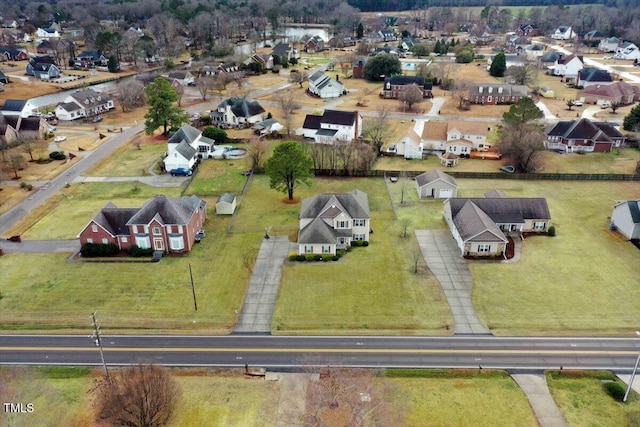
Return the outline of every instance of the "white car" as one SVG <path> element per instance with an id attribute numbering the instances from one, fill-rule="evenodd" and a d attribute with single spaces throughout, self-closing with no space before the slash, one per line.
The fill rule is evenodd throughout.
<path id="1" fill-rule="evenodd" d="M 606 109 L 611 107 L 611 104 L 607 102 L 606 102 L 602 104 L 601 105 L 601 109 Z"/>
<path id="2" fill-rule="evenodd" d="M 573 102 L 573 106 L 583 106 L 583 102 L 580 100 L 574 100 Z"/>
<path id="3" fill-rule="evenodd" d="M 57 136 L 56 138 L 55 136 L 54 142 L 57 143 L 65 141 L 68 138 L 65 136 Z"/>

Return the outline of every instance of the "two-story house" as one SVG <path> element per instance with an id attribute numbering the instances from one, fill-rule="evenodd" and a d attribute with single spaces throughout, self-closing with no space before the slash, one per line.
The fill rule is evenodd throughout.
<path id="1" fill-rule="evenodd" d="M 368 242 L 371 228 L 371 219 L 367 194 L 359 190 L 354 190 L 347 193 L 319 194 L 302 200 L 299 218 L 298 255 L 315 254 L 324 254 L 335 255 L 338 249 L 344 250 L 350 246 L 352 241 L 359 241 Z"/>
<path id="2" fill-rule="evenodd" d="M 426 82 L 423 76 L 405 76 L 399 75 L 397 76 L 386 77 L 383 83 L 383 87 L 380 96 L 386 99 L 398 99 L 401 93 L 405 90 L 408 85 L 415 84 L 423 91 L 423 98 L 433 98 L 433 94 L 432 92 L 433 86 L 432 82 Z"/>
<path id="3" fill-rule="evenodd" d="M 616 59 L 633 60 L 640 60 L 640 49 L 634 43 L 628 42 L 624 42 L 617 48 L 614 56 Z"/>
<path id="4" fill-rule="evenodd" d="M 324 110 L 323 116 L 310 114 L 305 117 L 301 133 L 306 138 L 314 139 L 315 143 L 332 144 L 336 141 L 351 141 L 362 136 L 362 117 L 358 111 L 351 111 L 329 110 Z"/>
<path id="5" fill-rule="evenodd" d="M 167 142 L 167 155 L 163 160 L 165 171 L 170 171 L 174 169 L 181 168 L 192 169 L 196 162 L 201 158 L 207 159 L 212 157 L 215 150 L 215 141 L 203 136 L 200 130 L 189 125 L 183 125 L 179 130 L 175 132 Z"/>
<path id="6" fill-rule="evenodd" d="M 125 250 L 134 245 L 146 249 L 151 249 L 168 253 L 188 253 L 193 247 L 197 233 L 201 230 L 206 218 L 206 202 L 195 196 L 184 196 L 180 198 L 170 198 L 163 195 L 158 195 L 143 204 L 140 208 L 119 208 L 114 204 L 110 202 L 94 216 L 92 220 L 85 226 L 78 236 L 81 244 L 89 243 L 100 244 L 114 244 L 121 250 Z"/>
<path id="7" fill-rule="evenodd" d="M 552 39 L 557 40 L 570 40 L 576 36 L 576 34 L 573 30 L 571 26 L 561 25 L 563 26 L 560 26 L 555 30 L 551 36 Z"/>
<path id="8" fill-rule="evenodd" d="M 195 78 L 190 71 L 173 71 L 168 74 L 168 78 L 176 81 L 183 86 L 191 86 L 195 85 Z"/>
<path id="9" fill-rule="evenodd" d="M 247 127 L 263 120 L 263 116 L 265 112 L 264 108 L 256 101 L 249 101 L 243 98 L 227 98 L 219 104 L 216 109 L 211 111 L 210 116 L 213 124 L 221 124 L 232 127 Z"/>
<path id="10" fill-rule="evenodd" d="M 576 78 L 580 70 L 584 68 L 584 64 L 583 57 L 571 54 L 569 55 L 562 55 L 558 58 L 553 66 L 548 69 L 548 74 L 565 77 L 566 80 L 571 80 Z"/>
<path id="11" fill-rule="evenodd" d="M 616 37 L 608 37 L 610 38 L 606 38 L 602 39 L 598 45 L 598 49 L 603 52 L 607 53 L 611 53 L 616 52 L 616 50 L 620 45 L 623 41 Z"/>
<path id="12" fill-rule="evenodd" d="M 323 51 L 325 48 L 325 42 L 320 36 L 316 35 L 306 40 L 304 47 L 306 53 L 314 53 Z"/>
<path id="13" fill-rule="evenodd" d="M 531 23 L 527 23 L 529 24 L 523 24 L 519 26 L 516 30 L 516 32 L 518 35 L 530 37 L 535 37 L 540 35 L 540 31 L 537 25 L 538 24 Z"/>
<path id="14" fill-rule="evenodd" d="M 448 152 L 467 157 L 473 151 L 479 151 L 484 152 L 489 150 L 493 147 L 487 140 L 487 136 L 495 124 L 490 122 L 466 121 L 459 121 L 452 120 L 445 122 L 435 121 L 425 122 L 421 139 L 426 149 Z"/>
<path id="15" fill-rule="evenodd" d="M 517 103 L 521 98 L 528 96 L 528 88 L 523 85 L 499 84 L 474 84 L 469 87 L 469 91 L 468 98 L 470 103 L 486 105 L 507 104 Z"/>
<path id="16" fill-rule="evenodd" d="M 578 120 L 568 121 L 561 121 L 546 128 L 544 132 L 547 138 L 545 144 L 548 149 L 557 150 L 562 150 L 568 152 L 609 152 L 615 147 L 621 147 L 625 141 L 626 137 L 611 124 L 604 122 L 593 122 L 586 118 L 582 118 Z"/>
<path id="17" fill-rule="evenodd" d="M 58 119 L 63 120 L 74 120 L 85 117 L 92 117 L 106 112 L 115 108 L 114 101 L 110 95 L 103 93 L 99 93 L 91 89 L 85 89 L 73 93 L 66 97 L 63 102 L 58 104 L 54 111 Z"/>

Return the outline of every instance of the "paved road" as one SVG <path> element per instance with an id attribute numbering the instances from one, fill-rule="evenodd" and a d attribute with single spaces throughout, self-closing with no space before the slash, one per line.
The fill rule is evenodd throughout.
<path id="1" fill-rule="evenodd" d="M 630 373 L 640 348 L 640 340 L 636 338 L 614 338 L 478 337 L 376 337 L 360 336 L 338 337 L 296 337 L 259 335 L 203 336 L 121 336 L 103 335 L 105 358 L 109 365 L 122 365 L 145 361 L 170 366 L 213 366 L 234 367 L 248 365 L 270 368 L 298 367 L 311 365 L 322 366 L 451 368 L 480 368 L 513 369 L 537 371 L 548 369 L 605 369 L 624 374 Z M 0 335 L 0 364 L 99 365 L 100 357 L 87 331 L 84 335 Z"/>

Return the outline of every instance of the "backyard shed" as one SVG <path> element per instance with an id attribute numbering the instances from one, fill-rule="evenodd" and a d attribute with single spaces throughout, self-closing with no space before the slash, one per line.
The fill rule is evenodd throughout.
<path id="1" fill-rule="evenodd" d="M 225 193 L 219 197 L 216 206 L 216 214 L 223 215 L 231 215 L 234 213 L 236 206 L 236 198 L 234 194 L 229 193 Z"/>
<path id="2" fill-rule="evenodd" d="M 458 187 L 457 183 L 453 177 L 437 169 L 433 169 L 417 176 L 416 177 L 416 189 L 420 198 L 447 198 L 456 197 Z"/>

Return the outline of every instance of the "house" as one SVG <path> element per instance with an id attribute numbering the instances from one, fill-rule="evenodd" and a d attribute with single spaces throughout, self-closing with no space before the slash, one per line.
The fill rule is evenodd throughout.
<path id="1" fill-rule="evenodd" d="M 542 198 L 530 198 L 487 197 L 483 198 L 450 198 L 444 201 L 444 217 L 463 256 L 480 257 L 497 257 L 504 256 L 508 242 L 508 234 L 515 233 L 519 239 L 522 233 L 546 233 L 551 219 L 546 199 Z"/>
<path id="2" fill-rule="evenodd" d="M 487 142 L 487 136 L 491 129 L 496 124 L 490 122 L 468 121 L 458 121 L 452 120 L 447 122 L 431 121 L 425 122 L 421 139 L 426 149 L 450 152 L 459 155 L 468 155 L 473 151 L 479 151 L 484 152 L 491 149 L 491 144 Z"/>
<path id="3" fill-rule="evenodd" d="M 275 118 L 270 118 L 257 123 L 253 126 L 253 130 L 255 134 L 260 135 L 270 135 L 282 131 L 284 128 Z"/>
<path id="4" fill-rule="evenodd" d="M 432 169 L 415 177 L 416 188 L 419 198 L 445 198 L 457 197 L 457 193 L 458 185 L 455 179 L 451 176 L 437 169 Z"/>
<path id="5" fill-rule="evenodd" d="M 0 83 L 6 84 L 10 83 L 9 77 L 6 74 L 0 70 Z"/>
<path id="6" fill-rule="evenodd" d="M 323 71 L 319 70 L 310 75 L 308 79 L 309 84 L 308 89 L 309 92 L 323 99 L 339 97 L 346 94 L 347 92 L 343 84 L 339 81 L 339 77 L 337 74 L 335 80 L 326 75 Z"/>
<path id="7" fill-rule="evenodd" d="M 623 146 L 626 138 L 613 125 L 603 122 L 593 122 L 586 118 L 582 118 L 578 120 L 568 121 L 561 121 L 546 128 L 544 133 L 547 137 L 546 145 L 548 149 L 557 150 L 562 150 L 568 152 L 609 152 L 615 147 Z"/>
<path id="8" fill-rule="evenodd" d="M 640 49 L 634 43 L 628 42 L 624 42 L 617 48 L 614 57 L 617 59 L 632 60 L 636 60 L 636 59 L 640 60 Z"/>
<path id="9" fill-rule="evenodd" d="M 409 36 L 410 37 L 403 37 L 401 41 L 400 46 L 404 51 L 410 51 L 415 45 L 420 43 L 420 41 L 414 38 Z"/>
<path id="10" fill-rule="evenodd" d="M 360 78 L 358 79 L 364 78 L 364 71 L 363 73 L 365 62 L 366 64 L 366 57 L 362 57 L 352 63 L 352 77 L 355 78 Z"/>
<path id="11" fill-rule="evenodd" d="M 248 67 L 253 62 L 262 64 L 262 70 L 268 70 L 273 68 L 273 56 L 269 54 L 262 54 L 256 53 L 243 61 L 243 65 Z"/>
<path id="12" fill-rule="evenodd" d="M 115 108 L 114 101 L 108 94 L 95 92 L 93 89 L 83 89 L 75 92 L 66 97 L 63 102 L 58 104 L 54 111 L 58 119 L 63 120 L 75 120 L 79 118 L 96 116 Z"/>
<path id="13" fill-rule="evenodd" d="M 79 54 L 78 54 L 74 60 L 74 67 L 79 68 L 93 68 L 97 66 L 104 67 L 108 66 L 108 57 L 103 54 L 100 50 L 86 50 Z"/>
<path id="14" fill-rule="evenodd" d="M 543 56 L 546 51 L 545 46 L 538 44 L 533 44 L 528 46 L 523 50 L 523 54 L 528 61 L 536 61 Z"/>
<path id="15" fill-rule="evenodd" d="M 196 233 L 201 230 L 206 218 L 206 202 L 195 196 L 185 196 L 178 198 L 170 198 L 163 195 L 158 195 L 147 201 L 139 208 L 119 208 L 110 202 L 96 214 L 83 229 L 78 236 L 81 244 L 89 243 L 102 244 L 114 244 L 121 250 L 125 250 L 134 245 L 145 249 L 149 248 L 166 253 L 188 253 L 194 245 Z"/>
<path id="16" fill-rule="evenodd" d="M 640 198 L 639 200 L 617 201 L 613 208 L 610 227 L 619 232 L 628 239 L 640 239 Z"/>
<path id="17" fill-rule="evenodd" d="M 523 85 L 499 84 L 474 84 L 469 87 L 469 93 L 468 98 L 470 103 L 486 105 L 507 104 L 517 103 L 521 98 L 528 96 L 528 88 Z"/>
<path id="18" fill-rule="evenodd" d="M 44 39 L 37 47 L 37 52 L 38 54 L 49 55 L 54 55 L 57 53 L 58 47 L 58 41 L 54 40 Z"/>
<path id="19" fill-rule="evenodd" d="M 304 47 L 306 53 L 314 53 L 323 51 L 325 48 L 325 42 L 320 36 L 316 35 L 306 40 Z"/>
<path id="20" fill-rule="evenodd" d="M 538 67 L 543 69 L 548 70 L 553 67 L 555 63 L 559 60 L 562 54 L 554 50 L 548 50 L 543 53 L 538 60 Z"/>
<path id="21" fill-rule="evenodd" d="M 589 86 L 583 89 L 579 92 L 578 97 L 586 103 L 601 104 L 606 102 L 610 104 L 617 103 L 620 105 L 628 105 L 638 101 L 640 101 L 640 87 L 631 85 L 623 81 L 619 81 L 610 84 Z"/>
<path id="22" fill-rule="evenodd" d="M 584 40 L 592 43 L 591 46 L 595 46 L 595 42 L 599 42 L 605 39 L 605 34 L 604 34 L 598 30 L 591 30 L 584 35 Z"/>
<path id="23" fill-rule="evenodd" d="M 540 35 L 540 31 L 537 25 L 533 23 L 529 23 L 527 24 L 523 24 L 519 26 L 516 30 L 516 32 L 518 35 L 530 37 L 535 37 Z"/>
<path id="24" fill-rule="evenodd" d="M 298 59 L 300 56 L 297 50 L 289 45 L 289 43 L 282 42 L 278 42 L 272 50 L 271 55 L 275 56 L 279 56 L 289 62 L 293 59 Z"/>
<path id="25" fill-rule="evenodd" d="M 576 35 L 571 26 L 567 26 L 563 25 L 557 28 L 551 36 L 552 39 L 557 40 L 569 40 L 575 37 Z"/>
<path id="26" fill-rule="evenodd" d="M 215 141 L 203 136 L 200 130 L 186 124 L 173 134 L 167 142 L 167 155 L 163 161 L 165 171 L 170 171 L 174 169 L 181 168 L 192 169 L 198 160 L 202 158 L 211 158 L 215 149 Z"/>
<path id="27" fill-rule="evenodd" d="M 43 117 L 38 117 L 34 116 L 30 117 L 22 117 L 18 115 L 12 115 L 6 116 L 0 111 L 0 141 L 4 144 L 9 144 L 19 139 L 24 140 L 43 140 L 48 129 L 48 125 Z"/>
<path id="28" fill-rule="evenodd" d="M 389 99 L 398 99 L 400 94 L 405 90 L 408 85 L 415 84 L 423 91 L 423 98 L 433 98 L 432 90 L 433 86 L 432 82 L 426 82 L 423 76 L 403 76 L 398 76 L 386 77 L 383 83 L 383 89 L 380 95 L 382 98 Z"/>
<path id="29" fill-rule="evenodd" d="M 216 74 L 224 77 L 225 81 L 232 81 L 237 79 L 243 77 L 244 73 L 240 68 L 240 66 L 234 62 L 227 62 L 225 63 L 220 63 L 216 70 Z"/>
<path id="30" fill-rule="evenodd" d="M 402 156 L 406 159 L 422 159 L 423 155 L 423 145 L 420 136 L 411 128 L 396 142 L 394 147 L 396 155 Z"/>
<path id="31" fill-rule="evenodd" d="M 7 61 L 20 61 L 29 59 L 29 54 L 24 50 L 8 46 L 0 46 L 0 57 Z"/>
<path id="32" fill-rule="evenodd" d="M 324 111 L 322 116 L 310 114 L 305 117 L 302 129 L 302 135 L 306 138 L 311 138 L 317 143 L 332 144 L 336 141 L 345 141 L 349 142 L 362 136 L 362 117 L 358 111 L 350 111 L 330 110 L 328 109 Z"/>
<path id="33" fill-rule="evenodd" d="M 11 28 L 16 29 L 18 28 L 18 24 L 17 21 L 13 20 L 6 20 L 2 22 L 2 28 Z"/>
<path id="34" fill-rule="evenodd" d="M 191 86 L 195 85 L 195 78 L 190 71 L 173 71 L 168 74 L 169 79 L 174 79 L 178 82 L 183 86 Z"/>
<path id="35" fill-rule="evenodd" d="M 240 127 L 247 127 L 263 120 L 264 108 L 256 101 L 249 101 L 243 98 L 227 98 L 218 105 L 216 111 L 212 110 L 210 114 L 213 124 L 223 124 L 227 126 Z"/>
<path id="36" fill-rule="evenodd" d="M 356 41 L 354 37 L 346 35 L 348 36 L 343 36 L 331 37 L 327 43 L 331 48 L 338 48 L 351 47 L 356 45 Z"/>
<path id="37" fill-rule="evenodd" d="M 603 70 L 595 68 L 586 67 L 578 71 L 576 82 L 576 87 L 581 88 L 585 88 L 597 85 L 602 86 L 609 85 L 614 83 L 613 79 L 607 70 Z"/>
<path id="38" fill-rule="evenodd" d="M 60 76 L 61 72 L 59 68 L 55 64 L 47 63 L 42 63 L 36 62 L 34 63 L 30 63 L 28 69 L 27 73 L 34 76 L 36 78 L 42 80 L 48 80 L 56 78 Z"/>
<path id="39" fill-rule="evenodd" d="M 52 38 L 59 38 L 60 34 L 58 30 L 51 28 L 38 28 L 36 31 L 36 37 L 39 38 L 43 39 Z"/>
<path id="40" fill-rule="evenodd" d="M 0 111 L 4 116 L 19 116 L 24 118 L 28 117 L 32 115 L 37 111 L 37 107 L 29 100 L 22 100 L 6 99 Z"/>
<path id="41" fill-rule="evenodd" d="M 50 64 L 54 65 L 59 69 L 54 58 L 48 55 L 41 55 L 43 56 L 38 56 L 30 58 L 28 63 L 26 67 L 25 73 L 28 75 L 35 76 L 37 71 L 38 73 L 47 67 L 42 64 Z"/>
<path id="42" fill-rule="evenodd" d="M 221 215 L 231 215 L 235 212 L 236 206 L 236 195 L 229 193 L 223 193 L 218 199 L 216 203 L 216 214 Z"/>
<path id="43" fill-rule="evenodd" d="M 606 38 L 602 39 L 598 45 L 598 49 L 603 52 L 607 53 L 611 53 L 615 52 L 622 42 L 623 41 L 616 37 L 608 37 L 610 38 Z"/>
<path id="44" fill-rule="evenodd" d="M 566 80 L 572 79 L 576 78 L 578 73 L 584 66 L 583 57 L 571 54 L 569 55 L 561 55 L 557 60 L 553 66 L 548 69 L 548 74 L 559 76 L 564 76 Z"/>
<path id="45" fill-rule="evenodd" d="M 368 242 L 371 228 L 371 220 L 367 194 L 359 190 L 355 190 L 345 193 L 319 194 L 302 200 L 299 218 L 298 255 L 314 254 L 322 255 L 324 254 L 335 255 L 338 249 L 345 250 L 355 241 Z"/>
<path id="46" fill-rule="evenodd" d="M 385 28 L 378 31 L 378 35 L 381 40 L 381 41 L 386 42 L 395 41 L 397 40 L 397 36 L 394 30 L 389 28 Z"/>

